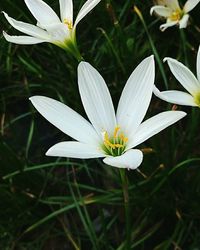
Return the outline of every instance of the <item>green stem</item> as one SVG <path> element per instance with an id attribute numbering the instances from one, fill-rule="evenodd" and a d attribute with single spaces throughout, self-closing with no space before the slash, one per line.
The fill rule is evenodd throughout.
<path id="1" fill-rule="evenodd" d="M 73 33 L 72 32 L 71 37 L 67 39 L 64 43 L 53 43 L 63 49 L 68 53 L 71 55 L 79 62 L 83 61 L 84 59 L 81 54 L 78 48 L 76 40 L 76 34 L 74 30 Z"/>
<path id="2" fill-rule="evenodd" d="M 69 53 L 79 62 L 83 61 L 84 59 L 80 53 L 80 52 L 77 45 L 76 41 L 72 42 L 71 42 L 67 45 L 69 46 L 65 48 L 65 50 L 68 54 Z"/>
<path id="3" fill-rule="evenodd" d="M 157 62 L 163 79 L 166 89 L 168 89 L 168 85 L 167 78 L 165 74 L 165 73 L 162 62 L 159 55 L 154 43 L 149 32 L 146 24 L 141 12 L 140 11 L 136 6 L 134 6 L 134 10 L 140 19 L 142 23 L 148 38 L 150 45 L 155 56 L 155 58 Z"/>
<path id="4" fill-rule="evenodd" d="M 182 47 L 184 54 L 184 58 L 185 64 L 188 68 L 189 64 L 188 62 L 187 51 L 186 44 L 187 42 L 185 33 L 183 29 L 180 29 L 180 35 Z"/>
<path id="5" fill-rule="evenodd" d="M 123 192 L 124 200 L 125 215 L 126 231 L 126 240 L 125 244 L 124 249 L 127 250 L 131 249 L 131 238 L 130 221 L 130 210 L 129 201 L 128 184 L 128 180 L 126 174 L 125 169 L 119 169 L 121 178 Z"/>

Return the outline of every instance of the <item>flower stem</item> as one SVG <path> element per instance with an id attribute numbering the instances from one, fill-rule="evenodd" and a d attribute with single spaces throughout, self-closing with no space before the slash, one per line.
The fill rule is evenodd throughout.
<path id="1" fill-rule="evenodd" d="M 124 200 L 125 217 L 126 229 L 126 239 L 124 247 L 124 249 L 128 250 L 131 249 L 131 241 L 130 218 L 130 210 L 129 201 L 128 184 L 128 179 L 126 175 L 125 169 L 119 169 L 121 178 L 123 192 Z"/>
<path id="2" fill-rule="evenodd" d="M 182 46 L 181 51 L 181 52 L 183 51 L 184 55 L 185 65 L 188 67 L 189 66 L 187 54 L 187 46 L 186 48 L 187 42 L 186 37 L 184 29 L 180 29 L 180 38 Z"/>
<path id="3" fill-rule="evenodd" d="M 67 48 L 65 50 L 69 53 L 79 62 L 83 61 L 84 60 L 81 54 L 80 53 L 76 43 L 76 41 L 73 42 L 75 43 L 69 43 Z"/>
<path id="4" fill-rule="evenodd" d="M 168 89 L 168 83 L 166 75 L 164 70 L 163 65 L 158 52 L 155 45 L 150 33 L 148 30 L 148 28 L 141 12 L 137 7 L 138 6 L 134 6 L 133 11 L 134 9 L 134 11 L 138 16 L 140 18 L 141 22 L 142 23 L 148 38 L 150 45 L 152 49 L 153 54 L 154 53 L 156 61 L 157 61 L 158 65 L 159 68 L 165 85 L 166 89 Z"/>
<path id="5" fill-rule="evenodd" d="M 63 49 L 68 53 L 71 55 L 79 62 L 83 61 L 84 59 L 81 54 L 78 48 L 76 40 L 76 36 L 75 31 L 73 34 L 72 32 L 71 39 L 66 40 L 65 44 L 63 45 L 62 43 L 61 45 L 57 44 L 59 46 Z"/>

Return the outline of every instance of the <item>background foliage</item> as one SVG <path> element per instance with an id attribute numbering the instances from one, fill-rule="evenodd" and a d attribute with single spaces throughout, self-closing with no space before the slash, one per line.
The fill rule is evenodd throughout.
<path id="1" fill-rule="evenodd" d="M 28 98 L 33 95 L 40 94 L 60 100 L 85 116 L 77 90 L 77 62 L 58 47 L 50 44 L 43 44 L 32 46 L 23 46 L 7 43 L 1 35 L 0 42 L 0 126 L 1 130 L 0 141 L 0 248 L 9 249 L 97 249 L 116 250 L 125 249 L 125 223 L 123 197 L 120 177 L 117 169 L 102 164 L 101 160 L 80 160 L 46 157 L 45 153 L 49 147 L 67 137 L 45 120 L 35 111 Z M 173 107 L 188 112 L 188 116 L 181 121 L 146 142 L 139 148 L 152 148 L 151 153 L 147 153 L 140 168 L 141 173 L 134 171 L 128 171 L 130 202 L 130 221 L 131 249 L 177 249 L 200 250 L 200 135 L 199 131 L 200 113 L 198 108 Z M 153 53 L 156 55 L 156 82 L 160 89 L 177 89 L 180 87 L 167 66 L 161 62 L 166 55 L 175 58 L 186 64 L 195 72 L 197 50 L 200 43 L 200 3 L 191 13 L 191 23 L 186 30 L 180 31 L 177 27 L 170 28 L 163 33 L 158 30 L 162 20 L 148 14 L 153 1 L 121 1 L 103 0 L 77 27 L 77 42 L 84 59 L 96 67 L 106 80 L 116 105 L 122 89 L 131 72 L 143 59 Z M 22 0 L 5 0 L 0 2 L 0 8 L 16 19 L 28 22 L 36 23 Z M 173 109 L 170 104 L 153 97 L 147 116 L 151 116 L 161 111 Z M 1 28 L 12 34 L 18 34 L 0 15 Z M 147 29 L 133 10 L 134 4 L 141 10 Z M 60 9 L 57 0 L 45 0 L 56 10 Z M 73 2 L 75 14 L 84 2 L 79 0 Z"/>

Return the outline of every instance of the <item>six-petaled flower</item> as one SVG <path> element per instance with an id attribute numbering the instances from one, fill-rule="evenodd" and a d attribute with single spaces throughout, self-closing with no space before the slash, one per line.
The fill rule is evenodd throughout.
<path id="1" fill-rule="evenodd" d="M 177 121 L 186 115 L 183 111 L 166 111 L 154 116 L 146 121 L 142 122 L 149 106 L 153 90 L 155 74 L 154 62 L 153 55 L 142 61 L 136 68 L 128 79 L 120 98 L 116 114 L 109 91 L 101 75 L 89 64 L 85 62 L 80 63 L 78 69 L 78 83 L 81 99 L 86 113 L 90 121 L 90 123 L 77 113 L 64 104 L 50 98 L 42 96 L 34 96 L 29 98 L 37 110 L 50 122 L 62 131 L 77 141 L 67 141 L 56 144 L 48 150 L 46 154 L 50 156 L 56 156 L 78 158 L 86 159 L 89 158 L 104 157 L 103 161 L 107 164 L 116 167 L 122 168 L 135 169 L 142 163 L 143 155 L 141 150 L 133 148 Z"/>
<path id="2" fill-rule="evenodd" d="M 160 16 L 165 18 L 166 19 L 166 23 L 161 25 L 160 27 L 161 31 L 163 31 L 169 27 L 176 25 L 179 25 L 179 28 L 186 28 L 188 23 L 189 15 L 188 13 L 198 4 L 200 0 L 188 0 L 185 4 L 183 8 L 180 7 L 178 0 L 162 0 L 158 1 L 159 5 L 155 5 L 155 6 L 151 8 L 150 13 L 153 14 L 153 12 L 154 12 Z"/>

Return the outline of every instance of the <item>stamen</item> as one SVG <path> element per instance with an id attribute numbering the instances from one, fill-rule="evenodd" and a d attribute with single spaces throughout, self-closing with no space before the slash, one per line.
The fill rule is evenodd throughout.
<path id="1" fill-rule="evenodd" d="M 72 29 L 73 27 L 72 21 L 70 21 L 66 19 L 64 19 L 63 23 L 67 25 L 68 27 L 68 29 Z"/>
<path id="2" fill-rule="evenodd" d="M 117 126 L 114 131 L 114 138 L 116 138 L 119 130 L 121 129 L 119 128 L 121 127 Z"/>
<path id="3" fill-rule="evenodd" d="M 124 141 L 124 143 L 128 142 L 128 138 L 123 135 L 125 134 L 121 133 L 119 136 L 123 143 Z"/>
<path id="4" fill-rule="evenodd" d="M 168 17 L 172 20 L 170 21 L 179 21 L 181 19 L 182 15 L 182 14 L 181 10 L 175 10 L 177 11 L 173 11 L 170 17 Z"/>
<path id="5" fill-rule="evenodd" d="M 124 151 L 126 147 L 126 144 L 128 140 L 128 138 L 123 135 L 125 134 L 121 133 L 119 134 L 120 127 L 118 125 L 116 128 L 115 126 L 114 132 L 112 137 L 109 137 L 109 135 L 107 131 L 104 131 L 103 134 L 103 148 L 106 153 L 110 155 L 117 156 L 121 155 Z"/>

